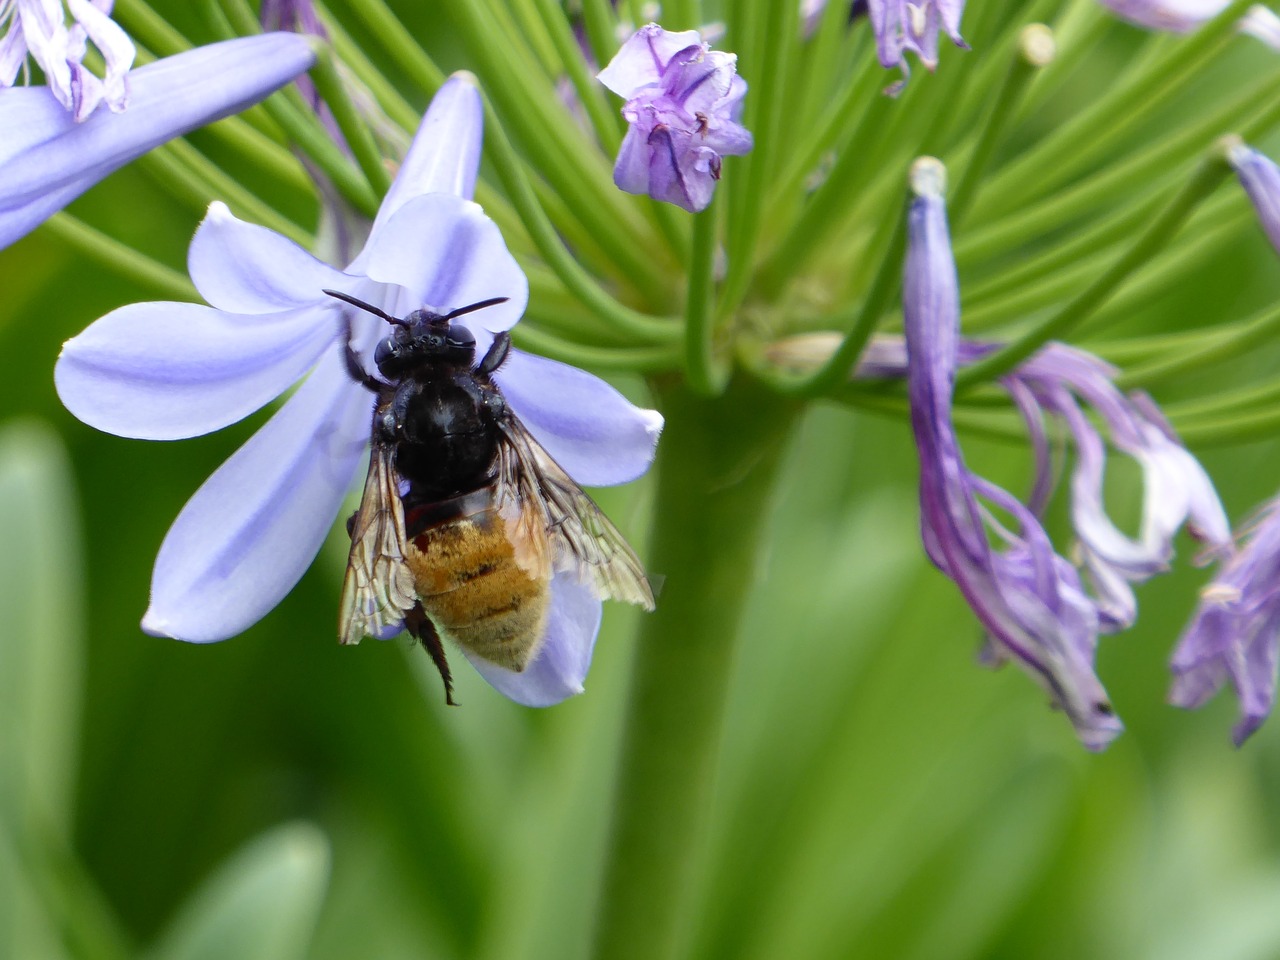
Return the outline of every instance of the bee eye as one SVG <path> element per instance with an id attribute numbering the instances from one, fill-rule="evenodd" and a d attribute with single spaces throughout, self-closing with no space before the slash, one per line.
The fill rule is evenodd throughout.
<path id="1" fill-rule="evenodd" d="M 393 357 L 397 354 L 397 348 L 392 337 L 388 337 L 379 341 L 375 349 L 374 360 L 375 364 L 380 367 L 389 359 Z"/>

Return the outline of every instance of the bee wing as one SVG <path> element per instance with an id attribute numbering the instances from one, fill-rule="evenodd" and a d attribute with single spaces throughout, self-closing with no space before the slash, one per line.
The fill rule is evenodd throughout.
<path id="1" fill-rule="evenodd" d="M 601 597 L 637 604 L 650 611 L 655 607 L 652 589 L 639 560 L 626 540 L 585 491 L 560 466 L 513 414 L 502 419 L 498 464 L 497 496 L 500 513 L 508 525 L 508 535 L 516 549 L 516 562 L 533 576 L 549 578 L 557 569 L 575 569 L 582 580 L 592 579 Z"/>
<path id="2" fill-rule="evenodd" d="M 398 626 L 416 602 L 413 576 L 405 562 L 407 542 L 404 516 L 393 459 L 393 448 L 375 441 L 372 448 L 368 473 L 360 504 L 351 526 L 351 544 L 340 603 L 339 638 L 342 644 L 356 644 L 366 635 L 383 637 L 390 628 Z"/>

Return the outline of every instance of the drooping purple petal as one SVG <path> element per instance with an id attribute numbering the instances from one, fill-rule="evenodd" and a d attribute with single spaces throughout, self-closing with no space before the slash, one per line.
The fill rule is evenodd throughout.
<path id="1" fill-rule="evenodd" d="M 188 254 L 188 271 L 198 291 L 211 306 L 234 313 L 268 313 L 290 309 L 309 302 L 322 302 L 325 288 L 345 290 L 349 280 L 342 272 L 318 260 L 291 240 L 264 227 L 237 219 L 222 202 L 214 202 L 193 238 Z"/>
<path id="2" fill-rule="evenodd" d="M 578 368 L 513 349 L 495 377 L 515 413 L 560 465 L 581 485 L 606 486 L 630 482 L 643 474 L 651 463 L 664 418 L 656 411 L 636 407 L 608 383 Z"/>
<path id="3" fill-rule="evenodd" d="M 1276 250 L 1280 253 L 1280 167 L 1264 155 L 1240 142 L 1228 149 L 1228 158 L 1255 208 L 1260 222 Z"/>
<path id="4" fill-rule="evenodd" d="M 5 171 L 0 181 L 0 247 L 7 246 L 80 193 L 127 162 L 174 137 L 238 111 L 269 94 L 315 63 L 310 40 L 297 35 L 279 33 L 240 38 L 190 50 L 130 72 L 130 109 L 118 114 L 97 111 L 80 124 L 63 111 L 60 119 L 48 109 L 56 104 L 47 88 L 0 89 L 0 129 L 13 132 L 37 115 L 39 140 L 26 130 L 16 136 L 16 148 L 10 143 L 0 144 L 0 163 Z M 41 109 L 32 100 L 43 96 L 49 105 Z"/>
<path id="5" fill-rule="evenodd" d="M 213 474 L 184 507 L 161 546 L 153 576 L 151 604 L 142 623 L 145 632 L 192 642 L 214 642 L 239 634 L 265 615 L 292 589 L 316 555 L 350 486 L 369 437 L 370 396 L 351 381 L 337 352 L 327 353 L 311 376 L 278 413 Z"/>
<path id="6" fill-rule="evenodd" d="M 1101 0 L 1102 3 L 1122 18 L 1136 25 L 1151 29 L 1178 32 L 1189 32 L 1222 12 L 1229 4 L 1231 0 Z"/>
<path id="7" fill-rule="evenodd" d="M 155 302 L 130 305 L 114 310 L 65 343 L 54 372 L 59 398 L 74 415 L 91 426 L 120 436 L 156 440 L 170 440 L 206 434 L 236 422 L 272 400 L 300 378 L 336 338 L 339 328 L 315 307 L 307 306 L 273 314 L 237 315 L 196 304 Z"/>
<path id="8" fill-rule="evenodd" d="M 868 11 L 876 41 L 879 60 L 885 68 L 900 67 L 906 75 L 910 70 L 903 54 L 908 51 L 913 52 L 930 71 L 937 65 L 939 31 L 945 30 L 953 42 L 962 49 L 968 48 L 960 33 L 960 24 L 965 0 L 868 0 Z M 889 89 L 895 93 L 900 84 Z"/>
<path id="9" fill-rule="evenodd" d="M 83 31 L 101 53 L 106 67 L 105 73 L 101 81 L 102 97 L 113 112 L 122 112 L 128 106 L 128 91 L 126 76 L 132 66 L 136 52 L 135 47 L 127 35 L 109 16 L 109 6 L 104 11 L 86 0 L 67 0 L 68 10 L 77 22 L 77 27 Z M 81 121 L 86 118 L 86 114 L 76 118 Z"/>
<path id="10" fill-rule="evenodd" d="M 478 205 L 451 194 L 437 193 L 411 198 L 370 237 L 363 264 L 370 279 L 406 288 L 413 309 L 427 305 L 443 311 L 497 297 L 508 297 L 508 301 L 467 316 L 467 326 L 477 334 L 478 353 L 486 349 L 489 341 L 478 336 L 483 331 L 494 333 L 511 328 L 522 315 L 528 299 L 527 278 L 506 247 L 499 230 Z"/>
<path id="11" fill-rule="evenodd" d="M 1280 498 L 1271 501 L 1247 531 L 1244 545 L 1224 562 L 1213 582 L 1203 590 L 1197 612 L 1180 639 L 1171 662 L 1174 678 L 1169 697 L 1171 704 L 1193 709 L 1204 704 L 1227 682 L 1233 686 L 1240 704 L 1240 719 L 1232 733 L 1237 746 L 1254 733 L 1270 713 L 1275 701 L 1277 664 L 1280 653 Z"/>
<path id="12" fill-rule="evenodd" d="M 462 652 L 486 681 L 511 700 L 529 707 L 551 706 L 583 691 L 601 619 L 602 604 L 592 588 L 579 582 L 571 572 L 557 573 L 551 584 L 551 602 L 544 642 L 533 662 L 522 673 L 515 673 L 476 656 L 462 647 Z"/>
<path id="13" fill-rule="evenodd" d="M 923 158 L 911 171 L 916 196 L 909 211 L 909 236 L 903 300 L 912 424 L 921 461 L 920 493 L 922 536 L 931 560 L 955 582 L 991 637 L 993 660 L 1012 658 L 1045 688 L 1070 719 L 1085 747 L 1101 750 L 1121 730 L 1092 667 L 1098 627 L 1096 610 L 1085 594 L 1074 568 L 1057 555 L 1035 516 L 1015 498 L 967 469 L 951 419 L 952 392 L 959 359 L 959 295 L 942 196 L 944 171 L 937 161 Z M 1017 528 L 1010 531 L 997 523 L 978 497 L 1013 517 Z M 988 540 L 988 527 L 1006 543 L 1003 550 L 992 546 Z"/>

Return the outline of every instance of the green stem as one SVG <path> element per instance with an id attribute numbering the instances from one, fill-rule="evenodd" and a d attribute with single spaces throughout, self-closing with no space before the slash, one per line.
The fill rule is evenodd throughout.
<path id="1" fill-rule="evenodd" d="M 620 47 L 620 42 L 616 34 L 616 28 L 618 24 L 617 12 L 610 0 L 583 0 L 583 17 L 588 39 L 598 70 L 606 66 Z"/>
<path id="2" fill-rule="evenodd" d="M 995 149 L 1002 141 L 1012 115 L 1029 84 L 1041 68 L 1052 62 L 1054 51 L 1053 35 L 1043 24 L 1031 24 L 1021 31 L 1015 56 L 994 100 L 974 148 L 953 192 L 949 207 L 949 214 L 953 227 L 962 220 L 976 194 Z"/>
<path id="3" fill-rule="evenodd" d="M 348 0 L 346 6 L 380 42 L 396 63 L 423 92 L 431 97 L 443 84 L 447 76 L 430 58 L 383 0 Z"/>
<path id="4" fill-rule="evenodd" d="M 713 202 L 711 207 L 694 216 L 693 231 L 693 254 L 690 266 L 685 329 L 685 358 L 686 378 L 691 390 L 702 396 L 714 396 L 722 393 L 728 382 L 729 368 L 722 358 L 717 358 L 715 346 L 715 324 L 713 268 L 717 243 L 717 205 Z"/>
<path id="5" fill-rule="evenodd" d="M 1191 179 L 1140 237 L 1104 274 L 1056 313 L 1012 341 L 1004 348 L 961 372 L 957 378 L 957 387 L 968 386 L 1003 374 L 1031 355 L 1049 340 L 1062 337 L 1085 320 L 1109 298 L 1124 281 L 1170 242 L 1184 221 L 1231 170 L 1219 148 L 1204 161 Z"/>
<path id="6" fill-rule="evenodd" d="M 621 140 L 619 129 L 620 114 L 612 110 L 605 99 L 604 88 L 589 69 L 561 6 L 556 0 L 535 0 L 541 18 L 549 33 L 580 102 L 605 153 L 612 156 L 617 153 Z"/>
<path id="7" fill-rule="evenodd" d="M 692 910 L 692 889 L 707 832 L 707 815 L 732 664 L 747 600 L 757 588 L 757 570 L 788 430 L 798 409 L 757 385 L 735 381 L 719 399 L 698 398 L 679 385 L 659 384 L 659 404 L 667 420 L 657 462 L 658 478 L 649 565 L 666 576 L 656 611 L 643 619 L 636 647 L 593 955 L 598 960 L 670 960 Z"/>
<path id="8" fill-rule="evenodd" d="M 894 226 L 892 236 L 886 245 L 876 277 L 845 338 L 826 364 L 811 377 L 797 386 L 794 391 L 803 396 L 814 397 L 827 393 L 848 380 L 856 362 L 866 346 L 890 302 L 900 288 L 907 234 L 907 217 L 903 214 L 892 219 Z"/>
<path id="9" fill-rule="evenodd" d="M 44 229 L 86 256 L 110 268 L 121 276 L 139 284 L 156 289 L 160 293 L 181 300 L 199 302 L 201 298 L 192 283 L 186 276 L 88 225 L 64 211 L 59 211 L 44 223 Z"/>
<path id="10" fill-rule="evenodd" d="M 532 321 L 536 324 L 540 319 L 537 308 L 531 308 L 526 314 L 524 320 L 513 329 L 512 334 L 516 347 L 581 368 L 605 371 L 636 372 L 650 374 L 665 373 L 680 369 L 680 356 L 677 350 L 670 346 L 613 348 L 581 344 L 568 340 L 528 322 Z"/>
<path id="11" fill-rule="evenodd" d="M 355 158 L 368 183 L 379 197 L 385 196 L 390 187 L 392 179 L 370 130 L 358 112 L 339 73 L 332 53 L 327 48 L 319 55 L 311 73 L 317 91 L 328 106 L 347 144 Z"/>
<path id="12" fill-rule="evenodd" d="M 541 207 L 525 174 L 523 166 L 486 96 L 484 96 L 486 134 L 484 148 L 533 242 L 548 265 L 579 300 L 622 333 L 629 335 L 647 345 L 675 342 L 680 336 L 680 325 L 669 320 L 646 315 L 620 304 L 606 293 L 566 249 Z"/>

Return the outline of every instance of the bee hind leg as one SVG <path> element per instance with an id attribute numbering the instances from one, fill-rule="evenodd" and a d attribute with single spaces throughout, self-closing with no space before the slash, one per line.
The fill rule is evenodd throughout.
<path id="1" fill-rule="evenodd" d="M 442 642 L 434 625 L 418 603 L 407 614 L 404 621 L 406 629 L 422 643 L 440 674 L 445 688 L 446 703 L 451 706 L 457 706 L 452 694 L 452 677 Z"/>

